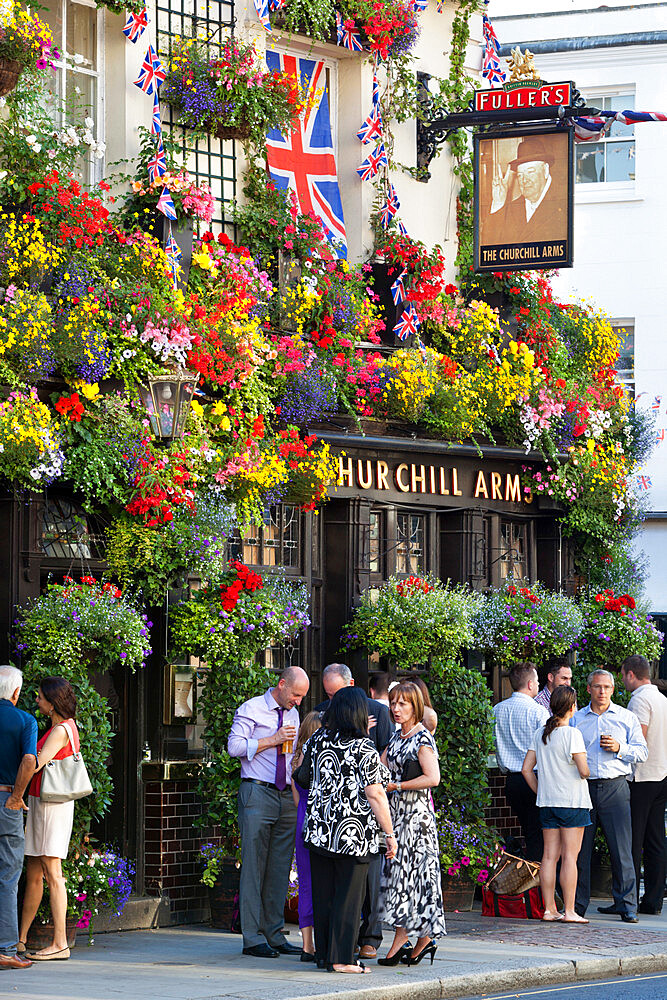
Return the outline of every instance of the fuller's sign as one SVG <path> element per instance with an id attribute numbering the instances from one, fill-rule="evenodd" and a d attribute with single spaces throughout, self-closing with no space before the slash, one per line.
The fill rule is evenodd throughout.
<path id="1" fill-rule="evenodd" d="M 511 89 L 490 89 L 474 92 L 474 110 L 479 111 L 510 111 L 519 109 L 570 106 L 574 87 L 572 81 L 555 83 L 544 83 L 537 87 L 533 85 L 519 85 Z"/>

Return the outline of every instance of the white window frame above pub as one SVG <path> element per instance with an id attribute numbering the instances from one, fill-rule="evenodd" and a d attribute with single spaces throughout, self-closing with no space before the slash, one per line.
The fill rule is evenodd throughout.
<path id="1" fill-rule="evenodd" d="M 636 139 L 634 126 L 624 125 L 615 122 L 611 127 L 612 134 L 606 132 L 603 138 L 599 140 L 579 143 L 575 144 L 575 177 L 577 194 L 584 192 L 634 192 L 636 181 Z M 621 144 L 634 146 L 635 177 L 622 180 L 582 181 L 577 179 L 577 161 L 580 156 L 593 153 L 593 148 L 602 145 L 605 157 L 605 178 L 607 171 L 607 160 L 610 148 Z M 598 107 L 602 110 L 613 110 L 603 106 L 611 100 L 621 105 L 614 110 L 634 110 L 635 104 L 635 87 L 630 85 L 614 87 L 601 87 L 581 88 L 587 106 Z"/>
<path id="2" fill-rule="evenodd" d="M 62 99 L 67 93 L 67 74 L 71 75 L 74 80 L 78 74 L 89 79 L 94 89 L 93 106 L 85 108 L 81 118 L 90 115 L 95 123 L 93 131 L 96 141 L 105 142 L 105 95 L 104 91 L 105 67 L 105 32 L 104 7 L 98 9 L 94 0 L 45 0 L 46 18 L 51 26 L 56 44 L 61 54 L 61 59 L 54 65 L 57 78 L 56 91 Z M 68 20 L 76 6 L 90 11 L 91 17 L 95 19 L 95 43 L 94 64 L 84 58 L 84 62 L 76 62 L 73 56 L 82 54 L 67 51 L 67 40 Z M 98 160 L 88 158 L 83 179 L 86 186 L 92 186 L 104 177 L 104 158 Z M 62 29 L 59 35 L 56 29 L 56 25 L 58 21 Z"/>

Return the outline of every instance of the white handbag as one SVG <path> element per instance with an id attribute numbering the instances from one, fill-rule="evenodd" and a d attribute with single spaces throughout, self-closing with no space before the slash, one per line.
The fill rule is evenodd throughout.
<path id="1" fill-rule="evenodd" d="M 90 795 L 93 790 L 80 750 L 75 750 L 75 744 L 72 731 L 67 722 L 61 723 L 67 730 L 71 746 L 74 752 L 71 756 L 58 760 L 53 759 L 43 769 L 41 784 L 40 797 L 42 801 L 50 803 L 61 803 L 79 799 Z"/>

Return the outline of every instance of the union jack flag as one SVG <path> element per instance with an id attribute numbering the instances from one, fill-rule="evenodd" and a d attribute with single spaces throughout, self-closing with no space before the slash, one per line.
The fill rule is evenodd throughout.
<path id="1" fill-rule="evenodd" d="M 254 5 L 259 19 L 267 32 L 272 33 L 269 15 L 269 4 L 268 0 L 254 0 Z"/>
<path id="2" fill-rule="evenodd" d="M 175 206 L 169 190 L 165 185 L 161 193 L 157 203 L 157 210 L 167 217 L 168 219 L 176 221 L 177 216 Z"/>
<path id="3" fill-rule="evenodd" d="M 499 61 L 500 45 L 492 24 L 485 11 L 482 16 L 482 25 L 484 40 L 484 50 L 482 66 L 482 76 L 488 80 L 492 84 L 501 84 L 505 82 L 506 74 Z"/>
<path id="4" fill-rule="evenodd" d="M 486 47 L 492 50 L 497 56 L 500 51 L 500 45 L 494 27 L 485 11 L 482 15 L 482 21 L 483 35 L 486 43 Z"/>
<path id="5" fill-rule="evenodd" d="M 388 166 L 388 162 L 384 145 L 380 143 L 363 161 L 357 169 L 358 174 L 362 180 L 368 180 L 374 178 L 378 173 L 381 166 Z"/>
<path id="6" fill-rule="evenodd" d="M 647 475 L 641 475 L 637 477 L 638 485 L 640 490 L 647 490 L 652 487 L 651 477 Z"/>
<path id="7" fill-rule="evenodd" d="M 396 191 L 393 184 L 389 183 L 389 188 L 387 194 L 387 200 L 380 210 L 381 221 L 384 228 L 387 229 L 389 226 L 393 217 L 399 209 L 400 205 Z"/>
<path id="8" fill-rule="evenodd" d="M 170 268 L 174 287 L 176 288 L 180 274 L 182 269 L 180 263 L 182 252 L 180 248 L 174 239 L 172 230 L 170 224 L 168 238 L 165 247 L 165 252 Z"/>
<path id="9" fill-rule="evenodd" d="M 396 306 L 405 300 L 406 294 L 404 279 L 408 271 L 403 270 L 390 287 L 393 302 Z"/>
<path id="10" fill-rule="evenodd" d="M 365 144 L 372 142 L 376 144 L 383 141 L 383 122 L 378 105 L 374 105 L 373 109 L 367 118 L 365 119 L 357 133 L 358 139 Z"/>
<path id="11" fill-rule="evenodd" d="M 154 99 L 151 128 L 151 133 L 155 135 L 162 133 L 162 127 L 160 109 L 159 95 L 156 89 L 154 95 Z"/>
<path id="12" fill-rule="evenodd" d="M 373 77 L 373 81 L 372 100 L 373 106 L 379 105 L 380 101 L 380 87 L 378 78 L 376 73 L 374 70 Z"/>
<path id="13" fill-rule="evenodd" d="M 404 224 L 401 222 L 397 220 L 397 226 L 399 231 L 403 236 L 407 236 L 408 234 L 407 230 Z"/>
<path id="14" fill-rule="evenodd" d="M 436 9 L 438 13 L 442 13 L 444 6 L 444 4 L 445 0 L 436 0 Z"/>
<path id="15" fill-rule="evenodd" d="M 411 302 L 402 312 L 399 320 L 395 325 L 393 329 L 394 334 L 402 341 L 406 340 L 408 336 L 416 334 L 419 328 L 419 322 L 416 311 Z"/>
<path id="16" fill-rule="evenodd" d="M 598 141 L 603 138 L 605 133 L 614 121 L 627 125 L 631 125 L 651 121 L 667 122 L 667 114 L 656 112 L 645 112 L 630 110 L 615 112 L 601 112 L 597 116 L 574 118 L 575 134 L 575 142 Z"/>
<path id="17" fill-rule="evenodd" d="M 269 11 L 273 12 L 281 10 L 285 5 L 286 0 L 268 0 Z"/>
<path id="18" fill-rule="evenodd" d="M 147 167 L 149 179 L 152 185 L 155 181 L 166 173 L 166 162 L 164 149 L 161 136 L 159 136 L 157 142 L 155 152 L 152 157 L 148 160 Z"/>
<path id="19" fill-rule="evenodd" d="M 269 130 L 267 137 L 267 159 L 270 176 L 278 189 L 295 191 L 299 210 L 302 214 L 311 213 L 321 220 L 326 235 L 338 257 L 347 258 L 346 231 L 334 152 L 324 62 L 270 51 L 265 52 L 269 70 L 288 72 L 306 86 L 308 95 L 307 109 L 303 117 L 298 119 L 290 133 L 284 135 L 276 129 Z"/>
<path id="20" fill-rule="evenodd" d="M 665 428 L 661 428 L 656 431 L 656 443 L 660 443 L 664 442 L 665 438 Z"/>
<path id="21" fill-rule="evenodd" d="M 363 51 L 363 47 L 360 34 L 356 27 L 356 23 L 351 19 L 344 20 L 340 13 L 336 11 L 337 40 L 337 44 L 353 51 Z"/>
<path id="22" fill-rule="evenodd" d="M 166 75 L 156 51 L 151 44 L 147 51 L 142 64 L 138 78 L 134 81 L 135 85 L 145 93 L 151 95 L 156 92 L 160 85 L 165 79 Z"/>
<path id="23" fill-rule="evenodd" d="M 488 52 L 484 56 L 482 71 L 482 76 L 488 80 L 492 84 L 501 84 L 505 82 L 506 78 L 506 74 L 499 62 L 494 56 L 487 58 Z"/>
<path id="24" fill-rule="evenodd" d="M 148 24 L 147 10 L 145 6 L 140 13 L 129 12 L 127 18 L 123 31 L 130 42 L 135 43 L 142 35 Z"/>
<path id="25" fill-rule="evenodd" d="M 413 9 L 416 11 L 422 11 L 427 9 L 428 5 L 428 0 L 413 0 Z"/>
<path id="26" fill-rule="evenodd" d="M 655 396 L 654 401 L 651 407 L 652 410 L 658 412 L 660 408 L 662 397 L 660 396 Z"/>

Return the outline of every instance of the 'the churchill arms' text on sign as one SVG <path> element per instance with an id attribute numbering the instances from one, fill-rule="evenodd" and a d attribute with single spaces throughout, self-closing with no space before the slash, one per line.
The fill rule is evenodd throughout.
<path id="1" fill-rule="evenodd" d="M 366 490 L 397 492 L 402 495 L 419 494 L 446 497 L 462 497 L 508 503 L 530 503 L 533 496 L 522 491 L 519 473 L 476 469 L 460 469 L 456 466 L 449 466 L 402 462 L 393 464 L 381 459 L 361 459 L 340 455 L 339 460 L 338 486 Z"/>

